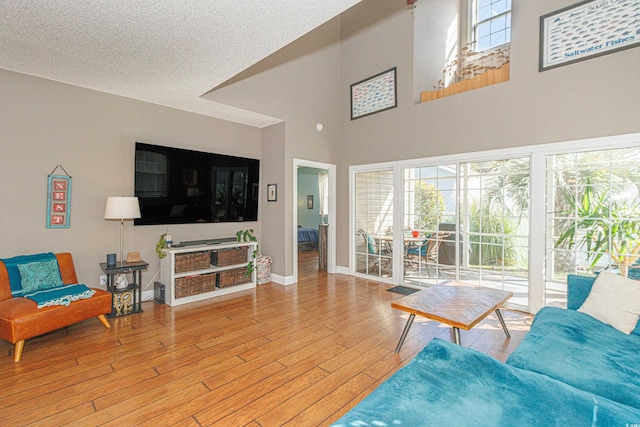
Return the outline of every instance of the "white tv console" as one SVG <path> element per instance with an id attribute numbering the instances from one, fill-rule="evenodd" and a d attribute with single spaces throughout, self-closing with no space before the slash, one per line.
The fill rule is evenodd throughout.
<path id="1" fill-rule="evenodd" d="M 176 279 L 197 277 L 197 276 L 237 269 L 245 267 L 252 259 L 252 255 L 258 243 L 253 242 L 234 242 L 230 243 L 195 245 L 173 248 L 169 248 L 162 250 L 168 255 L 161 259 L 161 282 L 165 284 L 165 299 L 166 303 L 172 306 L 193 302 L 209 298 L 216 297 L 256 287 L 256 273 L 255 268 L 251 275 L 249 282 L 233 286 L 221 288 L 215 286 L 215 289 L 187 296 L 176 296 Z M 204 268 L 176 273 L 176 255 L 204 252 L 210 253 L 216 250 L 248 246 L 246 261 L 238 264 L 223 266 L 209 265 Z"/>

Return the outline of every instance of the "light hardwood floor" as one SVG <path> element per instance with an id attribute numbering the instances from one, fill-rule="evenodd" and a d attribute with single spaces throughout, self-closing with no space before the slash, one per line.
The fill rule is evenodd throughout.
<path id="1" fill-rule="evenodd" d="M 0 350 L 0 426 L 57 426 L 61 425 L 92 426 L 176 425 L 183 426 L 323 426 L 335 421 L 390 375 L 407 362 L 434 337 L 451 340 L 451 329 L 436 322 L 417 318 L 399 355 L 393 354 L 407 314 L 390 308 L 390 302 L 403 296 L 386 291 L 391 285 L 344 276 L 316 272 L 288 287 L 271 283 L 231 296 L 175 307 L 146 302 L 143 313 L 110 320 L 113 328 L 106 330 L 96 318 L 27 341 L 21 363 L 13 363 L 11 345 L 1 342 Z M 532 316 L 504 309 L 504 317 L 513 338 L 507 340 L 496 317 L 492 315 L 471 331 L 461 331 L 462 344 L 477 349 L 502 360 L 517 346 L 529 328 Z"/>

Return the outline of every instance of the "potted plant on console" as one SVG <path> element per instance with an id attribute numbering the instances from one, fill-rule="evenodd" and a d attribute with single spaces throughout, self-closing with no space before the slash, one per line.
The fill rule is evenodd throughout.
<path id="1" fill-rule="evenodd" d="M 249 229 L 247 230 L 240 230 L 236 233 L 236 237 L 238 242 L 257 242 L 257 238 L 253 234 L 254 229 Z M 252 259 L 248 262 L 247 267 L 245 274 L 247 277 L 251 275 L 256 268 L 255 261 L 258 256 L 258 246 L 256 243 L 255 249 L 252 253 Z"/>
<path id="2" fill-rule="evenodd" d="M 159 259 L 160 259 L 164 258 L 167 254 L 163 251 L 168 247 L 166 239 L 167 234 L 165 233 L 161 234 L 155 249 L 158 255 Z"/>

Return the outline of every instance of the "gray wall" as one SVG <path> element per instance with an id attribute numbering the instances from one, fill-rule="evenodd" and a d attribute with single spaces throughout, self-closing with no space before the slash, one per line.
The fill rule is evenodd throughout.
<path id="1" fill-rule="evenodd" d="M 261 186 L 266 188 L 267 184 L 277 184 L 277 202 L 267 202 L 265 197 L 261 203 L 261 223 L 262 237 L 259 241 L 259 249 L 261 253 L 272 257 L 272 274 L 283 275 L 285 264 L 283 245 L 283 236 L 285 231 L 283 218 L 287 215 L 285 209 L 288 205 L 284 202 L 289 199 L 284 187 L 285 177 L 284 172 L 286 168 L 285 163 L 285 123 L 280 123 L 263 129 L 263 143 L 264 147 L 262 165 Z M 263 224 L 270 224 L 264 227 Z"/>
<path id="2" fill-rule="evenodd" d="M 384 1 L 364 0 L 342 16 L 341 77 L 342 156 L 338 173 L 346 177 L 349 165 L 355 165 L 537 144 L 640 132 L 640 87 L 637 83 L 637 69 L 640 62 L 640 47 L 539 73 L 538 68 L 539 16 L 572 4 L 575 0 L 514 1 L 510 81 L 423 104 L 413 105 L 413 16 L 402 0 Z M 355 120 L 349 121 L 349 85 L 394 66 L 398 68 L 398 108 Z M 339 187 L 337 243 L 339 265 L 348 266 L 348 188 L 344 181 Z M 418 9 L 430 1 L 416 2 Z M 502 117 L 497 122 L 493 117 Z"/>
<path id="3" fill-rule="evenodd" d="M 379 2 L 366 0 L 347 12 L 343 18 L 343 39 L 341 47 L 342 93 L 348 93 L 349 84 L 393 66 L 398 66 L 398 108 L 349 122 L 349 98 L 342 96 L 342 121 L 343 158 L 346 164 L 359 164 L 509 147 L 636 132 L 640 129 L 638 118 L 640 86 L 635 83 L 640 56 L 640 49 L 636 48 L 543 72 L 538 72 L 539 16 L 575 2 L 571 0 L 557 0 L 541 2 L 515 1 L 513 12 L 511 81 L 415 106 L 412 100 L 413 75 L 412 48 L 412 35 L 413 17 L 401 1 Z M 381 16 L 371 26 L 363 28 L 363 14 L 377 14 Z M 492 118 L 497 115 L 503 118 L 497 122 Z"/>
<path id="4" fill-rule="evenodd" d="M 2 235 L 1 257 L 47 251 L 68 251 L 73 254 L 80 282 L 97 287 L 101 271 L 98 264 L 105 261 L 105 254 L 119 252 L 119 222 L 103 220 L 106 197 L 113 195 L 134 195 L 134 145 L 136 141 L 261 159 L 262 129 L 246 126 L 15 73 L 0 70 L 0 148 L 0 187 L 2 194 L 0 205 L 0 220 Z M 67 229 L 45 229 L 47 176 L 60 163 L 73 178 L 71 213 L 71 227 Z M 159 236 L 167 230 L 166 226 L 135 226 L 129 221 L 125 226 L 125 252 L 138 251 L 151 267 L 142 275 L 145 284 L 159 271 L 159 261 L 154 249 Z M 260 237 L 260 223 L 250 223 L 173 225 L 168 229 L 175 241 L 234 236 L 238 229 L 252 227 Z M 261 209 L 266 198 L 265 181 L 261 179 Z"/>
<path id="5" fill-rule="evenodd" d="M 340 18 L 335 18 L 248 70 L 243 79 L 216 90 L 205 96 L 210 99 L 282 119 L 283 125 L 282 141 L 265 141 L 263 147 L 264 158 L 263 169 L 269 170 L 278 186 L 278 203 L 268 203 L 269 212 L 276 211 L 274 205 L 278 205 L 277 215 L 261 214 L 263 237 L 261 245 L 263 252 L 273 258 L 272 273 L 289 278 L 293 275 L 293 246 L 294 238 L 293 211 L 295 200 L 293 193 L 293 159 L 309 160 L 331 164 L 338 164 L 340 156 L 340 100 L 344 95 L 340 87 Z M 316 130 L 316 122 L 325 125 L 321 133 Z M 278 151 L 283 157 L 274 157 L 272 150 Z M 338 177 L 339 181 L 346 183 L 346 177 Z"/>

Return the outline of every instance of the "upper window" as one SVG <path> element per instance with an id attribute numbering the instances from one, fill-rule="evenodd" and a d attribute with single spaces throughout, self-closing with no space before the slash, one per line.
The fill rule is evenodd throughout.
<path id="1" fill-rule="evenodd" d="M 472 10 L 471 31 L 475 45 L 475 51 L 480 52 L 506 44 L 511 42 L 511 14 L 512 0 L 472 0 L 473 6 Z"/>

